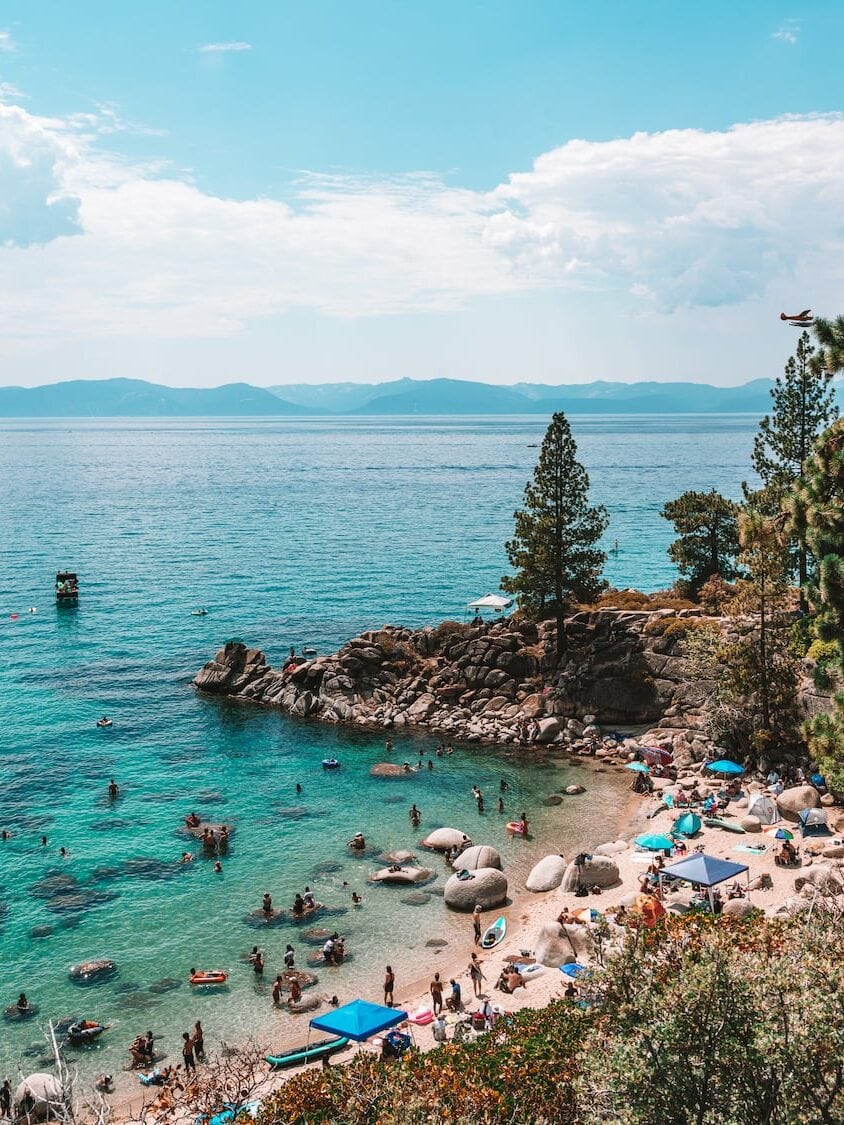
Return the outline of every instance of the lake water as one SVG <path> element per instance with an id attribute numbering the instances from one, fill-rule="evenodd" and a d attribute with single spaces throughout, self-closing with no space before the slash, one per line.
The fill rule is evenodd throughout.
<path id="1" fill-rule="evenodd" d="M 0 1008 L 25 989 L 44 1017 L 91 1016 L 115 1025 L 81 1066 L 119 1072 L 131 1037 L 149 1027 L 164 1036 L 163 1049 L 177 1055 L 180 1032 L 202 1017 L 208 1042 L 243 1039 L 251 1026 L 274 1018 L 279 1043 L 305 1029 L 305 1017 L 270 1016 L 269 983 L 289 940 L 300 964 L 309 950 L 295 926 L 256 931 L 245 921 L 267 889 L 285 907 L 306 882 L 338 913 L 325 920 L 347 934 L 351 962 L 322 976 L 318 992 L 376 997 L 385 962 L 393 963 L 400 985 L 437 964 L 425 939 L 440 935 L 463 951 L 468 920 L 448 914 L 437 894 L 445 870 L 436 858 L 434 892 L 426 905 L 402 904 L 403 892 L 365 886 L 372 859 L 351 859 L 344 842 L 359 829 L 381 848 L 410 847 L 430 828 L 449 823 L 501 849 L 514 888 L 539 855 L 593 845 L 611 835 L 626 790 L 623 777 L 590 773 L 588 796 L 546 809 L 542 799 L 571 780 L 575 768 L 472 746 L 398 783 L 370 779 L 369 767 L 383 758 L 382 740 L 375 735 L 295 722 L 269 711 L 196 698 L 189 679 L 224 640 L 237 635 L 278 661 L 292 643 L 329 651 L 357 631 L 389 622 L 418 625 L 460 615 L 467 599 L 496 589 L 507 564 L 503 546 L 545 430 L 542 418 L 251 421 L 22 421 L 0 425 L 0 825 L 14 834 L 0 849 Z M 661 589 L 675 577 L 665 553 L 672 529 L 658 514 L 662 503 L 688 488 L 715 488 L 736 498 L 748 468 L 755 418 L 696 417 L 572 419 L 596 498 L 610 509 L 608 577 L 617 585 Z M 185 813 L 194 810 L 237 827 L 221 877 L 178 830 Z M 37 1026 L 0 1022 L 0 1072 L 13 1075 L 23 1051 L 30 1070 L 43 1052 Z M 118 961 L 119 977 L 85 990 L 67 980 L 71 964 L 102 955 Z M 233 974 L 225 994 L 192 994 L 184 982 L 190 966 L 225 968 Z M 80 572 L 79 608 L 56 610 L 53 575 L 64 566 Z M 502 822 L 525 808 L 536 830 L 533 841 L 507 841 Z M 267 949 L 266 983 L 258 982 L 238 957 L 257 941 Z M 424 736 L 395 739 L 398 760 L 415 758 L 435 743 Z M 505 817 L 493 811 L 500 776 L 510 781 Z M 479 818 L 469 791 L 475 783 L 487 792 L 487 814 Z M 423 810 L 422 832 L 412 832 L 406 813 L 412 800 Z M 77 881 L 71 899 L 52 896 L 58 877 Z M 123 796 L 112 806 L 105 798 L 109 777 L 119 780 Z M 318 765 L 328 754 L 341 758 L 341 770 L 325 774 Z M 350 889 L 364 893 L 364 907 L 350 910 Z M 103 712 L 115 719 L 108 731 L 93 725 Z M 197 863 L 178 864 L 185 847 L 197 853 Z M 170 992 L 157 986 L 166 977 L 180 984 Z M 198 604 L 210 609 L 205 618 L 190 616 Z"/>

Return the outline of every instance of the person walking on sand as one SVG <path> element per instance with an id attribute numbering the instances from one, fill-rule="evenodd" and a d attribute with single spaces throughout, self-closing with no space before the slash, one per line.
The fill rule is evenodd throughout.
<path id="1" fill-rule="evenodd" d="M 394 993 L 395 975 L 390 965 L 387 965 L 385 970 L 384 989 L 384 1002 L 387 1007 L 392 1007 L 394 1000 Z"/>
<path id="2" fill-rule="evenodd" d="M 482 909 L 480 904 L 476 904 L 472 913 L 472 919 L 474 935 L 474 941 L 476 945 L 480 943 L 482 931 L 481 924 L 481 917 Z"/>
<path id="3" fill-rule="evenodd" d="M 185 1071 L 186 1075 L 195 1070 L 195 1061 L 192 1038 L 188 1032 L 184 1032 L 182 1036 L 183 1040 L 182 1052 Z"/>
<path id="4" fill-rule="evenodd" d="M 481 968 L 482 963 L 479 959 L 476 953 L 472 952 L 471 959 L 468 969 L 469 975 L 472 982 L 474 993 L 478 999 L 481 995 L 481 982 L 486 979 Z"/>
<path id="5" fill-rule="evenodd" d="M 432 1009 L 435 1016 L 441 1012 L 443 1004 L 443 984 L 440 978 L 440 973 L 436 971 L 430 985 L 430 991 L 432 999 Z"/>
<path id="6" fill-rule="evenodd" d="M 0 1088 L 0 1117 L 11 1118 L 11 1083 L 7 1077 Z"/>

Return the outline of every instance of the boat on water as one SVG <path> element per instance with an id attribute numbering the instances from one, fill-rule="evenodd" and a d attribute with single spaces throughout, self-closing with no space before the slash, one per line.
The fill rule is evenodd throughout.
<path id="1" fill-rule="evenodd" d="M 194 986 L 216 986 L 225 985 L 228 979 L 228 974 L 221 970 L 210 970 L 206 971 L 193 971 L 189 977 L 189 983 Z"/>
<path id="2" fill-rule="evenodd" d="M 342 1036 L 317 1041 L 279 1054 L 266 1056 L 266 1062 L 274 1069 L 282 1069 L 296 1066 L 326 1058 L 346 1048 L 349 1043 L 349 1038 Z"/>
<path id="3" fill-rule="evenodd" d="M 78 603 L 78 577 L 75 572 L 65 571 L 58 571 L 56 575 L 56 583 L 55 587 L 57 604 L 72 605 Z"/>
<path id="4" fill-rule="evenodd" d="M 331 770 L 336 769 L 340 767 L 340 763 L 338 759 L 334 758 L 328 758 L 322 760 L 322 768 L 326 770 Z"/>
<path id="5" fill-rule="evenodd" d="M 191 611 L 191 616 L 203 617 L 208 615 L 208 610 L 202 607 L 201 607 Z"/>
<path id="6" fill-rule="evenodd" d="M 110 727 L 113 725 L 113 721 L 106 716 L 102 716 L 96 723 L 96 726 L 101 729 Z"/>
<path id="7" fill-rule="evenodd" d="M 490 949 L 494 948 L 501 943 L 506 935 L 507 926 L 504 916 L 500 916 L 483 934 L 480 945 L 484 949 Z"/>
<path id="8" fill-rule="evenodd" d="M 93 1042 L 109 1027 L 93 1020 L 80 1020 L 70 1025 L 67 1030 L 67 1037 L 70 1045 L 83 1045 Z"/>

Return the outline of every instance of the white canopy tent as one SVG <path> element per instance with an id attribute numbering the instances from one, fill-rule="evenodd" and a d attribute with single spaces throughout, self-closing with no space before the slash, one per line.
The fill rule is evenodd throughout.
<path id="1" fill-rule="evenodd" d="M 512 599 L 499 595 L 490 593 L 482 597 L 471 602 L 467 603 L 467 610 L 479 612 L 483 610 L 490 610 L 496 612 L 500 612 L 512 605 Z"/>

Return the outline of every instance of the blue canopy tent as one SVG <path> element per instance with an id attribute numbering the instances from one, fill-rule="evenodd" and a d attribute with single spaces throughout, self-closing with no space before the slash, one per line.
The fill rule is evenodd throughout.
<path id="1" fill-rule="evenodd" d="M 701 853 L 695 853 L 666 866 L 660 872 L 660 885 L 664 876 L 678 878 L 706 888 L 708 893 L 711 908 L 714 914 L 713 887 L 743 873 L 747 874 L 749 890 L 749 870 L 748 866 Z"/>
<path id="2" fill-rule="evenodd" d="M 309 1027 L 360 1042 L 407 1020 L 408 1012 L 357 999 L 311 1021 Z"/>

